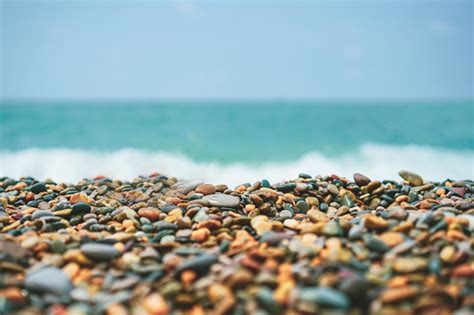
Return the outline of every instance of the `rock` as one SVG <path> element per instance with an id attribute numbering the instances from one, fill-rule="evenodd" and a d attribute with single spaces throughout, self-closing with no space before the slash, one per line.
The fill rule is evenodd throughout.
<path id="1" fill-rule="evenodd" d="M 296 203 L 296 207 L 298 207 L 300 212 L 302 213 L 306 213 L 309 209 L 310 208 L 309 204 L 305 201 L 299 201 Z"/>
<path id="2" fill-rule="evenodd" d="M 343 236 L 343 231 L 340 225 L 335 221 L 331 221 L 327 223 L 326 223 L 324 227 L 322 229 L 322 233 L 327 236 Z"/>
<path id="3" fill-rule="evenodd" d="M 422 177 L 414 173 L 408 171 L 402 170 L 400 172 L 399 170 L 399 175 L 404 179 L 408 181 L 411 185 L 415 186 L 419 186 L 423 185 L 423 181 Z"/>
<path id="4" fill-rule="evenodd" d="M 88 204 L 84 202 L 78 202 L 72 206 L 72 213 L 75 214 L 83 213 L 87 213 L 91 211 L 91 206 Z"/>
<path id="5" fill-rule="evenodd" d="M 187 181 L 181 181 L 172 186 L 172 188 L 173 188 L 184 194 L 186 194 L 193 190 L 204 182 L 200 181 L 202 180 L 189 180 Z"/>
<path id="6" fill-rule="evenodd" d="M 366 176 L 359 173 L 354 173 L 353 177 L 355 182 L 358 186 L 367 186 L 370 182 L 371 180 Z"/>
<path id="7" fill-rule="evenodd" d="M 387 228 L 388 226 L 388 222 L 384 219 L 380 217 L 378 217 L 374 215 L 369 215 L 365 217 L 365 227 L 370 230 L 382 230 Z"/>
<path id="8" fill-rule="evenodd" d="M 389 250 L 390 248 L 387 244 L 380 239 L 376 237 L 370 237 L 366 240 L 366 244 L 369 249 L 379 252 L 383 253 Z"/>
<path id="9" fill-rule="evenodd" d="M 206 273 L 207 273 L 207 271 L 210 267 L 212 265 L 218 261 L 218 257 L 216 255 L 208 254 L 204 254 L 197 256 L 187 260 L 181 264 L 176 268 L 176 273 L 179 274 L 184 271 L 187 270 L 191 270 L 201 274 Z"/>
<path id="10" fill-rule="evenodd" d="M 314 303 L 326 307 L 342 309 L 347 309 L 350 305 L 349 300 L 345 294 L 339 291 L 326 287 L 318 287 L 316 288 L 305 288 L 299 290 L 298 299 L 304 302 L 309 303 Z"/>
<path id="11" fill-rule="evenodd" d="M 167 230 L 171 230 L 176 231 L 178 228 L 177 224 L 169 222 L 163 221 L 159 221 L 153 224 L 154 228 L 158 231 Z"/>
<path id="12" fill-rule="evenodd" d="M 290 183 L 281 184 L 276 187 L 276 189 L 280 191 L 285 193 L 293 191 L 296 187 L 296 183 L 292 182 L 288 182 Z"/>
<path id="13" fill-rule="evenodd" d="M 86 243 L 81 246 L 81 250 L 87 257 L 98 260 L 108 260 L 113 259 L 119 256 L 120 252 L 113 246 L 108 244 L 98 243 Z"/>
<path id="14" fill-rule="evenodd" d="M 201 228 L 192 232 L 191 237 L 191 239 L 196 241 L 199 242 L 203 242 L 207 240 L 211 233 L 209 229 L 207 228 Z"/>
<path id="15" fill-rule="evenodd" d="M 166 301 L 165 300 L 159 293 L 152 293 L 144 299 L 143 304 L 144 307 L 148 313 L 148 314 L 159 315 L 168 315 L 169 313 L 169 308 Z"/>
<path id="16" fill-rule="evenodd" d="M 229 195 L 223 194 L 211 194 L 213 195 L 208 195 L 203 197 L 202 200 L 204 200 L 208 202 L 210 206 L 235 208 L 239 206 L 240 202 L 240 198 L 236 196 Z"/>
<path id="17" fill-rule="evenodd" d="M 63 272 L 63 271 L 55 267 L 45 267 L 37 271 L 27 274 L 24 284 L 27 289 L 33 291 L 40 293 L 49 293 L 57 295 L 67 295 L 72 290 L 73 286 L 71 282 L 67 276 Z"/>
<path id="18" fill-rule="evenodd" d="M 159 209 L 150 207 L 146 207 L 148 208 L 143 208 L 138 211 L 138 215 L 141 217 L 147 218 L 148 219 L 152 222 L 154 222 L 158 220 L 161 212 Z"/>
<path id="19" fill-rule="evenodd" d="M 402 273 L 409 273 L 417 271 L 422 271 L 426 270 L 428 266 L 428 262 L 427 259 L 420 257 L 399 257 L 394 261 L 393 265 L 393 269 L 395 272 Z"/>
<path id="20" fill-rule="evenodd" d="M 418 289 L 412 286 L 405 286 L 401 287 L 389 288 L 382 293 L 381 298 L 382 302 L 387 303 L 392 303 L 402 301 L 407 299 L 412 298 L 418 295 L 419 291 Z"/>
<path id="21" fill-rule="evenodd" d="M 353 305 L 365 305 L 368 297 L 369 283 L 365 279 L 360 277 L 354 276 L 343 280 L 339 286 L 340 291 L 341 291 L 347 295 L 351 301 Z"/>
<path id="22" fill-rule="evenodd" d="M 36 210 L 32 215 L 32 220 L 35 220 L 39 218 L 47 216 L 51 216 L 54 215 L 51 211 L 45 210 Z"/>
<path id="23" fill-rule="evenodd" d="M 264 310 L 265 310 L 270 314 L 279 314 L 280 310 L 279 306 L 274 299 L 272 290 L 266 287 L 261 287 L 256 293 L 256 298 L 258 302 Z"/>
<path id="24" fill-rule="evenodd" d="M 250 225 L 251 225 L 258 235 L 262 235 L 264 233 L 268 231 L 271 231 L 273 226 L 272 225 L 267 216 L 261 215 L 260 215 L 251 219 Z"/>
<path id="25" fill-rule="evenodd" d="M 210 195 L 215 193 L 216 191 L 214 185 L 208 184 L 202 184 L 198 186 L 195 191 L 198 193 L 201 193 L 205 195 Z"/>
<path id="26" fill-rule="evenodd" d="M 327 187 L 328 190 L 331 194 L 336 195 L 339 193 L 339 190 L 336 185 L 331 184 L 330 183 Z"/>
<path id="27" fill-rule="evenodd" d="M 39 183 L 32 185 L 30 188 L 31 192 L 33 192 L 35 194 L 39 194 L 39 193 L 47 191 L 47 188 L 45 184 L 43 183 Z"/>

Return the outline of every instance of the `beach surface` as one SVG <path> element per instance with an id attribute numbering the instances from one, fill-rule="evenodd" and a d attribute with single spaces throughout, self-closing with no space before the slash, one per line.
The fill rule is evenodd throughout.
<path id="1" fill-rule="evenodd" d="M 0 313 L 5 314 L 295 314 L 466 314 L 474 312 L 474 296 L 471 289 L 474 272 L 472 247 L 474 226 L 474 183 L 470 177 L 430 182 L 414 172 L 400 171 L 398 180 L 373 180 L 359 172 L 350 177 L 335 176 L 317 176 L 301 173 L 294 179 L 278 182 L 263 180 L 235 186 L 205 183 L 200 180 L 181 180 L 155 173 L 130 180 L 120 180 L 99 176 L 70 184 L 26 177 L 14 179 L 7 177 L 0 178 Z"/>

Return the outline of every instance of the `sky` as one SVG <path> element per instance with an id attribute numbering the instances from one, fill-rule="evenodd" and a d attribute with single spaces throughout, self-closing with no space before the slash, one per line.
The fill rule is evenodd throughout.
<path id="1" fill-rule="evenodd" d="M 473 98 L 473 1 L 191 1 L 1 1 L 1 67 L 0 96 L 4 99 L 285 99 L 420 99 Z"/>

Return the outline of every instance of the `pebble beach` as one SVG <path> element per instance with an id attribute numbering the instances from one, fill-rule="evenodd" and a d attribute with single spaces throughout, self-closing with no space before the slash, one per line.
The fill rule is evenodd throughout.
<path id="1" fill-rule="evenodd" d="M 231 187 L 224 184 L 215 185 L 196 180 L 181 180 L 156 173 L 126 181 L 99 176 L 72 184 L 29 178 L 0 178 L 0 314 L 85 314 L 154 314 L 236 314 L 474 314 L 474 263 L 473 259 L 474 203 L 474 181 L 455 179 L 432 182 L 415 173 L 401 170 L 398 180 L 373 180 L 357 172 L 351 178 L 300 174 L 294 179 L 276 183 L 263 180 Z"/>

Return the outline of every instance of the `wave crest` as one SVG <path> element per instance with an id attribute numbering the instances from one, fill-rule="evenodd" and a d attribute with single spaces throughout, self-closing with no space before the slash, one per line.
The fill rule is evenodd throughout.
<path id="1" fill-rule="evenodd" d="M 0 151 L 0 175 L 13 177 L 30 176 L 40 179 L 52 178 L 57 181 L 73 182 L 82 179 L 102 175 L 123 179 L 131 179 L 139 175 L 144 175 L 156 172 L 185 179 L 198 178 L 210 183 L 225 183 L 229 185 L 236 185 L 246 182 L 252 182 L 265 178 L 273 182 L 294 178 L 301 172 L 313 175 L 329 175 L 334 174 L 349 177 L 355 172 L 360 172 L 374 179 L 398 179 L 397 171 L 407 169 L 418 173 L 429 180 L 458 179 L 474 179 L 474 152 L 470 150 L 460 151 L 412 145 L 398 146 L 371 144 L 364 144 L 357 151 L 343 153 L 336 157 L 329 157 L 317 152 L 311 152 L 293 161 L 281 162 L 268 161 L 257 164 L 239 162 L 226 164 L 214 161 L 198 162 L 184 155 L 164 152 L 151 152 L 134 149 L 126 149 L 110 152 L 101 152 L 71 149 L 30 149 L 19 151 Z"/>

